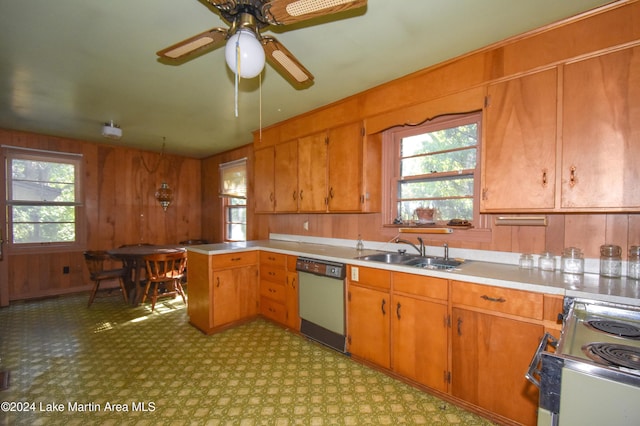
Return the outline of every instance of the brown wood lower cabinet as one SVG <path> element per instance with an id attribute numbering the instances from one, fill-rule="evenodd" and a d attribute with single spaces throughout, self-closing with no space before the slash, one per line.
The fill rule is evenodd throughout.
<path id="1" fill-rule="evenodd" d="M 448 388 L 448 311 L 447 306 L 448 296 L 448 280 L 401 273 L 392 273 L 393 286 L 392 303 L 392 346 L 393 370 L 400 375 L 439 391 L 446 392 Z"/>
<path id="2" fill-rule="evenodd" d="M 484 409 L 526 425 L 536 424 L 538 396 L 538 389 L 524 378 L 525 373 L 544 331 L 542 320 L 543 294 L 452 281 L 452 320 L 451 341 L 452 345 L 451 388 L 452 395 Z M 502 311 L 510 311 L 520 306 L 521 312 L 529 312 L 537 318 L 518 318 Z M 490 310 L 490 304 L 495 304 L 496 310 Z"/>
<path id="3" fill-rule="evenodd" d="M 229 324 L 258 315 L 258 281 L 257 252 L 252 251 L 217 255 L 208 255 L 189 251 L 188 256 L 189 274 L 187 311 L 190 323 L 205 333 L 210 334 Z"/>
<path id="4" fill-rule="evenodd" d="M 356 357 L 387 369 L 391 368 L 390 327 L 391 307 L 389 290 L 390 286 L 390 272 L 372 268 L 350 266 L 347 275 L 352 278 L 349 282 L 347 300 L 347 343 L 348 351 Z M 353 268 L 357 268 L 357 274 L 358 278 L 354 280 Z"/>
<path id="5" fill-rule="evenodd" d="M 296 256 L 288 256 L 283 254 L 264 251 L 260 251 L 260 312 L 263 316 L 297 331 L 301 328 L 298 310 L 298 290 L 296 266 Z"/>

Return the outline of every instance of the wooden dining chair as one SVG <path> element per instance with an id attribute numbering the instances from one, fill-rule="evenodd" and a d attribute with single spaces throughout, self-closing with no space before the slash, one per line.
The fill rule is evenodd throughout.
<path id="1" fill-rule="evenodd" d="M 104 269 L 104 262 L 111 259 L 111 256 L 105 251 L 84 251 L 84 256 L 90 275 L 91 280 L 94 282 L 94 286 L 91 292 L 88 303 L 89 308 L 93 302 L 100 287 L 101 282 L 109 280 L 117 280 L 125 302 L 128 302 L 128 296 L 126 287 L 124 281 L 127 271 L 125 268 L 111 269 Z M 108 289 L 113 291 L 113 288 Z"/>
<path id="2" fill-rule="evenodd" d="M 150 288 L 152 291 L 151 296 L 152 312 L 159 297 L 173 297 L 180 295 L 186 304 L 186 299 L 181 282 L 186 268 L 187 258 L 187 253 L 183 250 L 182 252 L 166 253 L 159 253 L 145 256 L 145 260 L 147 279 L 147 283 L 143 294 L 142 303 L 146 301 Z"/>

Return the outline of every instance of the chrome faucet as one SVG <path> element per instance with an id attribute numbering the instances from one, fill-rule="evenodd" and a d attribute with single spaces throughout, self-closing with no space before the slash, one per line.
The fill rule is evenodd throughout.
<path id="1" fill-rule="evenodd" d="M 418 236 L 419 245 L 420 243 L 419 247 L 409 241 L 398 238 L 396 238 L 395 243 L 401 243 L 409 245 L 416 249 L 421 256 L 425 256 L 426 254 L 426 249 L 422 238 Z"/>
<path id="2" fill-rule="evenodd" d="M 447 243 L 445 243 L 443 244 L 444 250 L 444 259 L 447 260 L 449 259 L 449 248 Z"/>

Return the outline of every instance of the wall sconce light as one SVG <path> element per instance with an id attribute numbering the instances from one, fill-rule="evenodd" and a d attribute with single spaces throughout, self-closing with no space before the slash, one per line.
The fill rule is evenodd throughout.
<path id="1" fill-rule="evenodd" d="M 165 212 L 171 203 L 173 199 L 173 192 L 166 182 L 162 182 L 162 183 L 156 192 L 155 197 L 162 207 Z"/>

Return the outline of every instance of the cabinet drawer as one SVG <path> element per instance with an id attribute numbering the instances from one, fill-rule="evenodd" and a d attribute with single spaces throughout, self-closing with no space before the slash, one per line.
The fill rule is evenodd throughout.
<path id="1" fill-rule="evenodd" d="M 391 275 L 390 271 L 372 268 L 356 266 L 349 266 L 348 271 L 348 276 L 351 282 L 352 283 L 370 286 L 386 290 L 390 290 Z M 352 271 L 357 268 L 357 274 Z M 356 274 L 358 279 L 352 279 Z"/>
<path id="2" fill-rule="evenodd" d="M 276 266 L 282 268 L 286 268 L 287 260 L 287 255 L 265 251 L 260 251 L 260 265 L 269 265 Z"/>
<path id="3" fill-rule="evenodd" d="M 280 323 L 286 323 L 286 309 L 283 304 L 261 296 L 261 314 L 264 316 Z"/>
<path id="4" fill-rule="evenodd" d="M 393 280 L 393 291 L 407 293 L 414 295 L 444 300 L 447 300 L 448 296 L 448 282 L 446 279 L 430 277 L 406 273 L 394 272 L 392 276 Z"/>
<path id="5" fill-rule="evenodd" d="M 277 283 L 286 284 L 287 271 L 285 269 L 267 265 L 266 266 L 261 263 L 260 268 L 260 276 L 262 280 L 266 280 L 271 281 Z"/>
<path id="6" fill-rule="evenodd" d="M 235 253 L 223 254 L 213 256 L 212 261 L 212 265 L 213 269 L 225 269 L 238 266 L 256 265 L 258 257 L 256 251 L 247 251 L 245 252 L 239 252 Z"/>
<path id="7" fill-rule="evenodd" d="M 281 284 L 274 283 L 270 281 L 261 280 L 260 287 L 260 293 L 263 298 L 268 298 L 272 300 L 284 303 L 286 299 L 285 291 L 285 286 Z"/>
<path id="8" fill-rule="evenodd" d="M 505 288 L 474 284 L 465 282 L 452 281 L 452 302 L 453 304 L 470 306 L 513 315 L 535 319 L 542 320 L 543 316 L 543 294 Z"/>

